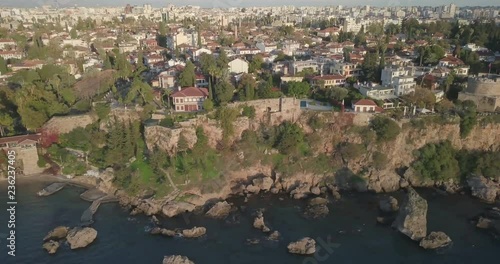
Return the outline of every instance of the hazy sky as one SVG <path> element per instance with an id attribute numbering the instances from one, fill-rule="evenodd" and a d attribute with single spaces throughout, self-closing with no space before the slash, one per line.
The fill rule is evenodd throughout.
<path id="1" fill-rule="evenodd" d="M 485 6 L 489 5 L 500 6 L 500 0 L 456 0 L 452 1 L 448 0 L 0 0 L 0 6 L 21 7 L 31 7 L 52 4 L 57 2 L 62 6 L 71 6 L 75 5 L 82 6 L 124 6 L 128 3 L 132 5 L 141 5 L 145 3 L 149 3 L 156 7 L 166 6 L 169 3 L 176 5 L 198 5 L 204 7 L 234 7 L 257 6 L 266 6 L 297 5 L 302 6 L 306 5 L 311 6 L 341 5 L 346 6 L 366 5 L 377 6 L 433 6 L 454 3 L 460 6 L 480 5 Z"/>

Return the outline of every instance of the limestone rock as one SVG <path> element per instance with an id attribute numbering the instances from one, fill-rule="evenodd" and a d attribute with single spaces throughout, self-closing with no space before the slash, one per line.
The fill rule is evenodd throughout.
<path id="1" fill-rule="evenodd" d="M 472 175 L 466 180 L 472 192 L 472 195 L 480 199 L 491 203 L 495 202 L 497 196 L 500 191 L 499 184 L 495 182 L 480 175 Z"/>
<path id="2" fill-rule="evenodd" d="M 195 263 L 187 258 L 188 257 L 177 255 L 172 255 L 170 256 L 165 256 L 163 260 L 163 264 L 193 264 Z"/>
<path id="3" fill-rule="evenodd" d="M 423 238 L 420 242 L 420 246 L 426 249 L 435 249 L 448 246 L 452 241 L 444 232 L 431 232 L 427 237 Z"/>
<path id="4" fill-rule="evenodd" d="M 395 218 L 396 217 L 388 216 L 380 216 L 376 218 L 377 222 L 378 223 L 384 225 L 388 225 L 394 222 Z"/>
<path id="5" fill-rule="evenodd" d="M 60 245 L 59 246 L 59 242 L 51 240 L 49 241 L 44 243 L 43 245 L 43 249 L 44 249 L 50 254 L 55 254 Z"/>
<path id="6" fill-rule="evenodd" d="M 287 248 L 290 253 L 296 254 L 307 255 L 314 254 L 316 251 L 316 243 L 314 239 L 308 237 L 304 237 L 306 238 L 303 238 L 298 241 L 290 243 Z"/>
<path id="7" fill-rule="evenodd" d="M 319 205 L 323 205 L 328 204 L 328 200 L 324 198 L 320 197 L 317 197 L 312 199 L 307 203 L 311 206 Z"/>
<path id="8" fill-rule="evenodd" d="M 484 229 L 488 229 L 492 227 L 493 223 L 493 221 L 491 219 L 480 217 L 477 222 L 476 227 L 479 228 Z"/>
<path id="9" fill-rule="evenodd" d="M 64 226 L 61 226 L 57 227 L 48 233 L 43 240 L 44 242 L 50 240 L 58 240 L 63 239 L 67 236 L 69 229 L 69 228 Z"/>
<path id="10" fill-rule="evenodd" d="M 226 201 L 221 201 L 223 202 L 218 202 L 207 211 L 206 215 L 209 217 L 215 218 L 218 219 L 222 219 L 228 216 L 232 209 L 230 204 Z"/>
<path id="11" fill-rule="evenodd" d="M 272 178 L 263 176 L 265 177 L 260 177 L 255 179 L 254 178 L 252 182 L 254 186 L 258 187 L 260 190 L 265 191 L 269 191 L 271 188 L 273 184 L 273 182 Z"/>
<path id="12" fill-rule="evenodd" d="M 259 193 L 261 189 L 259 187 L 252 185 L 248 185 L 246 188 L 247 192 L 255 194 L 258 194 Z"/>
<path id="13" fill-rule="evenodd" d="M 310 193 L 311 186 L 307 183 L 302 183 L 293 190 L 290 193 L 291 197 L 292 197 L 295 199 L 301 199 L 307 197 L 308 193 L 309 195 Z"/>
<path id="14" fill-rule="evenodd" d="M 82 248 L 87 246 L 93 242 L 96 238 L 97 236 L 97 232 L 95 229 L 88 227 L 84 227 L 86 228 L 74 228 L 68 232 L 66 239 L 70 245 L 70 248 L 73 249 Z"/>
<path id="15" fill-rule="evenodd" d="M 427 212 L 428 206 L 427 201 L 420 196 L 413 188 L 409 187 L 405 198 L 400 208 L 400 210 L 394 223 L 393 222 L 393 226 L 401 232 L 411 238 L 412 240 L 419 241 L 426 236 L 427 232 Z"/>
<path id="16" fill-rule="evenodd" d="M 399 208 L 397 199 L 391 196 L 388 197 L 383 199 L 382 198 L 379 202 L 379 207 L 381 211 L 386 212 L 394 212 L 398 210 Z"/>
<path id="17" fill-rule="evenodd" d="M 182 235 L 187 238 L 197 238 L 202 236 L 206 234 L 206 228 L 204 227 L 194 227 L 190 229 L 186 229 L 182 231 Z"/>
<path id="18" fill-rule="evenodd" d="M 260 210 L 258 213 L 258 214 L 254 220 L 253 225 L 256 228 L 263 231 L 264 232 L 269 232 L 270 230 L 265 224 L 263 214 Z"/>
<path id="19" fill-rule="evenodd" d="M 166 236 L 172 237 L 176 235 L 176 232 L 172 230 L 166 229 L 161 229 L 161 235 Z"/>
<path id="20" fill-rule="evenodd" d="M 403 176 L 405 180 L 407 180 L 409 184 L 410 185 L 414 187 L 430 187 L 434 186 L 435 182 L 433 180 L 424 178 L 420 176 L 415 172 L 413 168 L 409 167 L 405 172 Z M 401 186 L 401 181 L 400 184 Z"/>
<path id="21" fill-rule="evenodd" d="M 280 234 L 278 231 L 274 231 L 268 236 L 268 240 L 275 241 L 279 240 Z"/>
<path id="22" fill-rule="evenodd" d="M 150 230 L 150 234 L 155 235 L 161 234 L 162 229 L 158 227 L 155 227 Z"/>
<path id="23" fill-rule="evenodd" d="M 275 187 L 274 187 L 270 189 L 270 192 L 273 194 L 278 194 L 279 193 L 279 189 Z"/>
<path id="24" fill-rule="evenodd" d="M 321 193 L 321 189 L 319 187 L 315 186 L 311 188 L 310 191 L 312 194 L 316 195 L 320 195 Z"/>
<path id="25" fill-rule="evenodd" d="M 189 212 L 191 212 L 195 210 L 196 206 L 190 203 L 184 202 L 169 202 L 163 206 L 161 211 L 165 216 L 169 217 L 173 217 L 182 213 Z"/>
<path id="26" fill-rule="evenodd" d="M 149 216 L 156 214 L 157 214 L 161 211 L 161 207 L 158 203 L 154 201 L 149 199 L 144 199 L 146 200 L 142 200 L 137 206 L 137 209 Z"/>

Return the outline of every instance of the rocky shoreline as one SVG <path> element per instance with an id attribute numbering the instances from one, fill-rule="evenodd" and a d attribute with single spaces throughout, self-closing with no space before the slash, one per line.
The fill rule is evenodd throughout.
<path id="1" fill-rule="evenodd" d="M 171 230 L 162 228 L 158 217 L 169 218 L 189 212 L 202 212 L 207 217 L 218 219 L 224 219 L 234 211 L 239 210 L 225 200 L 231 197 L 243 197 L 247 198 L 261 193 L 282 194 L 288 194 L 291 199 L 308 199 L 308 204 L 304 211 L 304 217 L 315 219 L 329 214 L 327 205 L 329 201 L 341 199 L 341 191 L 354 191 L 365 192 L 370 189 L 358 182 L 351 182 L 346 185 L 330 183 L 326 183 L 323 178 L 315 176 L 303 177 L 304 181 L 300 181 L 300 176 L 283 177 L 270 170 L 268 174 L 260 173 L 256 176 L 250 176 L 244 180 L 239 180 L 220 188 L 220 192 L 206 195 L 196 195 L 196 191 L 186 192 L 178 195 L 189 194 L 194 198 L 181 201 L 176 200 L 176 196 L 154 199 L 150 193 L 139 196 L 131 196 L 113 185 L 114 176 L 112 170 L 108 169 L 97 178 L 83 177 L 76 177 L 72 181 L 90 185 L 106 193 L 117 197 L 121 206 L 127 209 L 131 215 L 144 214 L 151 217 L 156 226 L 151 230 L 151 234 L 171 237 L 198 238 L 210 231 L 203 227 L 194 227 L 190 229 L 177 229 Z M 457 184 L 436 182 L 419 182 L 412 172 L 407 172 L 398 180 L 399 188 L 407 190 L 407 196 L 401 203 L 392 197 L 380 201 L 381 216 L 374 220 L 382 224 L 391 225 L 422 247 L 428 249 L 435 249 L 452 245 L 452 239 L 442 232 L 434 231 L 428 234 L 426 227 L 426 220 L 427 202 L 419 196 L 413 187 L 434 187 L 448 193 L 461 193 L 465 195 L 465 190 L 470 190 L 471 195 L 485 202 L 492 203 L 500 196 L 500 185 L 496 182 L 477 175 L 472 175 L 466 186 Z M 500 210 L 493 209 L 477 220 L 478 228 L 489 230 L 492 234 L 500 236 Z M 263 212 L 258 212 L 252 226 L 269 234 L 269 240 L 278 240 L 280 236 L 279 230 L 272 230 L 264 221 Z M 299 254 L 310 254 L 313 250 L 313 242 L 305 239 L 291 243 L 293 249 L 289 252 Z M 249 244 L 256 244 L 260 241 L 249 240 Z M 296 249 L 296 245 L 304 245 L 302 249 Z"/>

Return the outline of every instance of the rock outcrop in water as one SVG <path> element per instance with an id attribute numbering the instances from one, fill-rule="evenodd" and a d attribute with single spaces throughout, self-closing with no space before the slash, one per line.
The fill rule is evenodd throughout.
<path id="1" fill-rule="evenodd" d="M 303 255 L 307 255 L 314 254 L 316 251 L 316 243 L 314 239 L 308 237 L 304 237 L 306 238 L 303 238 L 298 241 L 290 243 L 287 248 L 290 253 Z"/>
<path id="2" fill-rule="evenodd" d="M 307 207 L 305 209 L 304 215 L 306 218 L 310 218 L 317 219 L 315 218 L 325 217 L 329 212 L 329 210 L 327 206 L 328 202 L 328 200 L 324 198 L 318 197 L 317 197 L 310 200 Z"/>
<path id="3" fill-rule="evenodd" d="M 49 241 L 44 243 L 42 247 L 50 254 L 55 254 L 60 245 L 59 242 L 51 240 Z"/>
<path id="4" fill-rule="evenodd" d="M 73 249 L 82 248 L 87 246 L 93 242 L 96 238 L 97 236 L 97 232 L 95 229 L 88 227 L 82 228 L 76 227 L 78 228 L 74 228 L 68 232 L 68 234 L 66 238 L 69 244 L 70 244 L 70 248 Z"/>
<path id="5" fill-rule="evenodd" d="M 175 202 L 171 201 L 173 202 L 169 202 L 163 206 L 161 211 L 165 216 L 169 217 L 173 217 L 186 212 L 191 212 L 195 210 L 196 206 L 190 203 L 184 202 Z"/>
<path id="6" fill-rule="evenodd" d="M 389 197 L 381 199 L 379 202 L 379 207 L 382 212 L 391 213 L 391 212 L 395 212 L 399 210 L 398 202 L 397 199 L 391 196 L 389 196 Z"/>
<path id="7" fill-rule="evenodd" d="M 496 198 L 500 193 L 500 184 L 484 177 L 480 175 L 472 175 L 466 180 L 471 190 L 473 196 L 485 201 L 491 203 L 495 202 Z"/>
<path id="8" fill-rule="evenodd" d="M 182 231 L 182 235 L 187 238 L 197 238 L 202 236 L 206 234 L 206 228 L 204 227 L 194 227 L 190 229 L 186 229 Z"/>
<path id="9" fill-rule="evenodd" d="M 407 191 L 407 195 L 404 200 L 400 208 L 400 210 L 393 224 L 393 228 L 394 227 L 404 234 L 411 238 L 412 240 L 419 241 L 424 238 L 427 234 L 427 212 L 428 208 L 427 201 L 420 196 L 413 188 L 409 187 Z"/>
<path id="10" fill-rule="evenodd" d="M 450 245 L 452 241 L 448 235 L 447 235 L 443 232 L 431 232 L 429 235 L 421 240 L 419 245 L 423 248 L 428 249 L 435 249 L 448 246 Z"/>
<path id="11" fill-rule="evenodd" d="M 258 229 L 263 231 L 264 232 L 270 232 L 270 230 L 266 225 L 264 221 L 263 211 L 259 211 L 257 214 L 256 218 L 254 219 L 253 226 Z"/>
<path id="12" fill-rule="evenodd" d="M 188 257 L 177 255 L 173 255 L 171 256 L 165 256 L 163 260 L 162 264 L 193 264 L 195 263 L 187 258 Z"/>
<path id="13" fill-rule="evenodd" d="M 69 228 L 64 226 L 60 226 L 58 227 L 57 227 L 48 233 L 46 237 L 44 237 L 43 241 L 54 240 L 58 240 L 66 238 L 67 234 L 68 234 Z"/>
<path id="14" fill-rule="evenodd" d="M 223 202 L 218 202 L 207 211 L 206 215 L 209 217 L 218 219 L 222 219 L 227 217 L 231 211 L 232 208 L 230 204 L 226 201 L 221 201 Z"/>

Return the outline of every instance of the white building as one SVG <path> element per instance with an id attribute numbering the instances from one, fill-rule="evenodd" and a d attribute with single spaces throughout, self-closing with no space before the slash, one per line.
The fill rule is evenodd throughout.
<path id="1" fill-rule="evenodd" d="M 178 32 L 170 34 L 171 35 L 167 36 L 166 43 L 168 48 L 172 49 L 176 49 L 179 45 L 184 44 L 191 46 L 197 46 L 198 38 L 198 34 L 195 30 L 179 29 Z"/>
<path id="2" fill-rule="evenodd" d="M 269 43 L 259 42 L 256 45 L 256 46 L 260 51 L 264 53 L 268 53 L 273 51 L 277 49 L 277 45 L 273 43 Z"/>
<path id="3" fill-rule="evenodd" d="M 394 92 L 396 96 L 404 95 L 412 92 L 415 90 L 416 84 L 413 77 L 411 73 L 408 69 L 401 67 L 394 67 L 388 66 L 383 69 L 381 76 L 382 85 L 394 88 Z"/>
<path id="4" fill-rule="evenodd" d="M 248 63 L 247 61 L 242 59 L 236 58 L 228 63 L 230 73 L 236 73 L 234 74 L 243 73 L 248 73 Z"/>
<path id="5" fill-rule="evenodd" d="M 212 51 L 208 49 L 204 48 L 199 48 L 201 49 L 194 50 L 192 53 L 193 60 L 198 61 L 202 54 L 212 54 Z"/>

